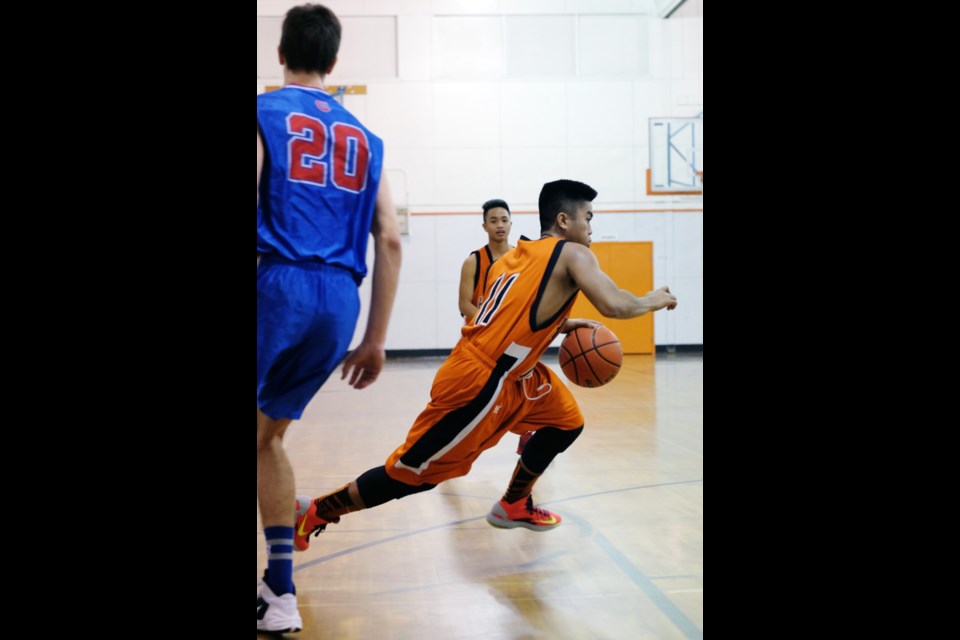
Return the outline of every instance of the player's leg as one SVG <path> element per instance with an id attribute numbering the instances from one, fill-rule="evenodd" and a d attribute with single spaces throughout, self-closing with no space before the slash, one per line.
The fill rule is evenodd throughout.
<path id="1" fill-rule="evenodd" d="M 443 391 L 448 387 L 449 359 L 441 367 L 434 380 L 431 396 L 434 400 L 422 411 L 409 431 L 406 441 L 391 454 L 386 465 L 368 470 L 354 481 L 334 491 L 314 499 L 298 496 L 294 545 L 297 551 L 304 551 L 309 548 L 311 535 L 316 536 L 323 532 L 328 524 L 339 522 L 342 515 L 377 506 L 391 500 L 431 489 L 436 486 L 436 482 L 428 482 L 410 471 L 393 478 L 386 472 L 386 466 L 391 466 L 447 415 L 455 406 L 436 399 L 444 397 Z"/>
<path id="2" fill-rule="evenodd" d="M 257 494 L 268 552 L 268 565 L 263 578 L 264 585 L 258 597 L 258 630 L 278 632 L 294 632 L 302 628 L 302 621 L 298 613 L 292 576 L 293 524 L 289 507 L 294 498 L 295 489 L 293 472 L 282 445 L 282 438 L 291 419 L 273 420 L 258 409 L 257 416 Z"/>
<path id="3" fill-rule="evenodd" d="M 258 268 L 258 359 L 257 366 L 258 440 L 258 496 L 268 549 L 268 563 L 258 604 L 258 630 L 281 631 L 301 626 L 292 578 L 292 556 L 294 544 L 294 518 L 289 507 L 296 502 L 294 476 L 282 444 L 282 436 L 291 421 L 300 418 L 306 406 L 346 354 L 359 311 L 359 301 L 355 282 L 347 271 L 318 264 L 303 266 L 264 259 Z"/>
<path id="4" fill-rule="evenodd" d="M 342 515 L 378 506 L 388 501 L 434 488 L 436 483 L 426 482 L 410 472 L 401 479 L 390 477 L 384 465 L 369 470 L 361 475 L 354 481 L 334 491 L 314 499 L 304 496 L 298 496 L 296 502 L 297 509 L 294 544 L 297 551 L 308 550 L 311 535 L 316 536 L 323 532 L 328 524 L 339 522 Z M 392 464 L 391 460 L 399 458 L 422 435 L 429 432 L 430 426 L 437 423 L 449 411 L 446 406 L 431 402 L 418 417 L 409 432 L 406 442 L 395 450 L 388 459 L 387 464 Z M 434 382 L 434 392 L 444 370 L 442 366 Z"/>
<path id="5" fill-rule="evenodd" d="M 295 547 L 299 552 L 309 548 L 309 539 L 311 535 L 317 536 L 325 530 L 327 524 L 338 523 L 342 515 L 378 506 L 392 500 L 436 488 L 436 484 L 424 483 L 420 485 L 410 485 L 392 478 L 388 475 L 383 465 L 369 470 L 350 483 L 334 491 L 312 500 L 305 496 L 297 496 L 297 511 L 294 541 Z"/>
<path id="6" fill-rule="evenodd" d="M 442 422 L 443 418 L 450 413 L 451 406 L 433 401 L 423 410 L 409 431 L 406 441 L 389 456 L 386 465 L 371 469 L 361 475 L 354 481 L 334 491 L 312 500 L 308 497 L 298 496 L 294 545 L 297 551 L 304 551 L 309 548 L 311 535 L 316 536 L 323 532 L 328 524 L 339 522 L 342 515 L 378 506 L 389 501 L 434 488 L 439 481 L 429 482 L 409 470 L 404 469 L 391 475 L 387 471 L 387 466 L 394 467 L 395 463 L 422 439 L 431 433 L 431 428 Z M 438 379 L 443 379 L 442 368 L 434 382 L 432 397 L 436 398 Z"/>
<path id="7" fill-rule="evenodd" d="M 309 536 L 323 531 L 327 524 L 339 521 L 340 516 L 351 512 L 374 507 L 389 501 L 431 489 L 444 480 L 466 474 L 482 451 L 493 446 L 505 432 L 502 426 L 502 416 L 512 414 L 511 408 L 517 400 L 503 397 L 520 393 L 510 385 L 504 388 L 501 383 L 506 370 L 480 361 L 458 348 L 439 369 L 431 390 L 431 401 L 417 418 L 404 443 L 389 456 L 384 466 L 371 469 L 346 486 L 309 502 L 298 497 L 298 506 L 308 505 L 307 511 L 298 513 L 295 540 L 296 550 L 304 550 L 309 547 Z"/>
<path id="8" fill-rule="evenodd" d="M 551 391 L 546 395 L 533 401 L 519 423 L 512 427 L 513 431 L 533 430 L 534 434 L 525 445 L 504 495 L 487 516 L 488 523 L 504 528 L 525 528 L 536 531 L 545 531 L 560 525 L 562 518 L 557 514 L 533 504 L 532 493 L 534 485 L 556 456 L 567 449 L 579 436 L 583 429 L 583 416 L 569 391 L 552 371 L 539 362 L 534 377 L 526 383 L 535 389 L 544 384 L 551 384 Z"/>

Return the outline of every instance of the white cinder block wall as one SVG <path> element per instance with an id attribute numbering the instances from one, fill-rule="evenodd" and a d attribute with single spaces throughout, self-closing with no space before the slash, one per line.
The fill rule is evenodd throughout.
<path id="1" fill-rule="evenodd" d="M 458 285 L 460 265 L 470 252 L 485 243 L 480 205 L 489 198 L 504 198 L 515 212 L 511 240 L 539 237 L 537 199 L 542 183 L 559 178 L 577 179 L 597 188 L 593 240 L 653 241 L 655 286 L 669 285 L 681 300 L 678 310 L 655 315 L 655 340 L 658 345 L 703 344 L 703 199 L 699 196 L 647 196 L 645 171 L 649 165 L 648 118 L 655 116 L 691 117 L 703 111 L 702 0 L 697 0 L 700 16 L 660 18 L 654 0 L 329 0 L 324 3 L 339 15 L 345 29 L 338 63 L 327 83 L 367 86 L 366 96 L 345 96 L 344 104 L 385 141 L 387 176 L 397 204 L 410 208 L 410 236 L 403 236 L 403 267 L 387 343 L 388 350 L 449 349 L 459 340 Z M 268 85 L 282 85 L 282 72 L 275 55 L 283 13 L 301 2 L 258 0 L 258 94 Z M 364 306 L 353 344 L 364 334 L 370 279 L 360 288 Z"/>

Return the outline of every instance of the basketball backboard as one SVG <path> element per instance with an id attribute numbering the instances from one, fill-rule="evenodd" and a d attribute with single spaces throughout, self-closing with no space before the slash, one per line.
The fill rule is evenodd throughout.
<path id="1" fill-rule="evenodd" d="M 665 194 L 702 195 L 703 147 L 703 118 L 701 113 L 695 118 L 657 117 L 649 119 L 649 146 L 648 194 Z"/>

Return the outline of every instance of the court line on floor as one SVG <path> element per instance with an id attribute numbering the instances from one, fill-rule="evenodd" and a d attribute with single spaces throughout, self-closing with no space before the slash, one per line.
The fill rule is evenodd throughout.
<path id="1" fill-rule="evenodd" d="M 601 549 L 640 589 L 686 637 L 695 640 L 702 640 L 703 633 L 664 593 L 611 542 L 601 533 L 595 530 L 590 523 L 581 517 L 574 515 L 573 520 L 593 533 L 593 539 Z M 292 571 L 297 572 L 334 559 L 373 547 L 416 535 L 486 519 L 484 515 L 436 525 L 407 532 L 341 550 L 295 566 Z M 546 502 L 540 504 L 555 504 L 584 498 L 649 488 L 698 483 L 704 480 L 700 479 L 667 482 L 594 492 Z"/>
<path id="2" fill-rule="evenodd" d="M 640 489 L 653 488 L 676 485 L 691 484 L 703 482 L 702 478 L 699 479 L 676 481 L 636 486 L 618 489 L 612 489 L 548 501 L 539 504 L 545 505 L 550 504 L 555 504 L 577 500 L 584 498 L 630 491 Z"/>
<path id="3" fill-rule="evenodd" d="M 577 523 L 612 561 L 647 597 L 687 638 L 696 639 L 702 639 L 702 632 L 669 598 L 646 574 L 635 565 L 611 542 L 587 520 L 578 514 L 571 512 L 567 512 L 564 517 Z"/>
<path id="4" fill-rule="evenodd" d="M 669 597 L 665 594 L 611 542 L 598 530 L 594 535 L 594 540 L 598 545 L 613 561 L 667 617 L 687 638 L 698 640 L 703 639 L 703 633 L 672 601 Z"/>
<path id="5" fill-rule="evenodd" d="M 486 514 L 483 515 L 405 532 L 338 551 L 295 566 L 292 571 L 296 572 L 316 565 L 331 560 L 376 546 L 388 543 L 408 537 L 441 529 L 448 528 L 485 519 Z M 545 505 L 571 501 L 584 498 L 649 488 L 654 488 L 675 485 L 690 484 L 704 481 L 701 479 L 688 480 L 642 485 L 626 488 L 606 490 L 539 503 Z"/>
<path id="6" fill-rule="evenodd" d="M 297 572 L 324 562 L 331 560 L 376 546 L 402 539 L 408 537 L 441 529 L 450 528 L 463 524 L 480 520 L 485 518 L 485 513 L 484 515 L 457 521 L 440 524 L 430 527 L 418 529 L 358 545 L 294 566 L 293 572 Z"/>

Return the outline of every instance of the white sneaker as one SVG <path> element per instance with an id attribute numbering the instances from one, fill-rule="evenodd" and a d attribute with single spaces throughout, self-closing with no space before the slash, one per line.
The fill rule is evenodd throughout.
<path id="1" fill-rule="evenodd" d="M 292 633 L 299 632 L 302 628 L 302 620 L 299 614 L 295 595 L 291 593 L 284 594 L 280 596 L 275 595 L 265 581 L 258 597 L 258 616 L 257 631 L 276 633 Z"/>

